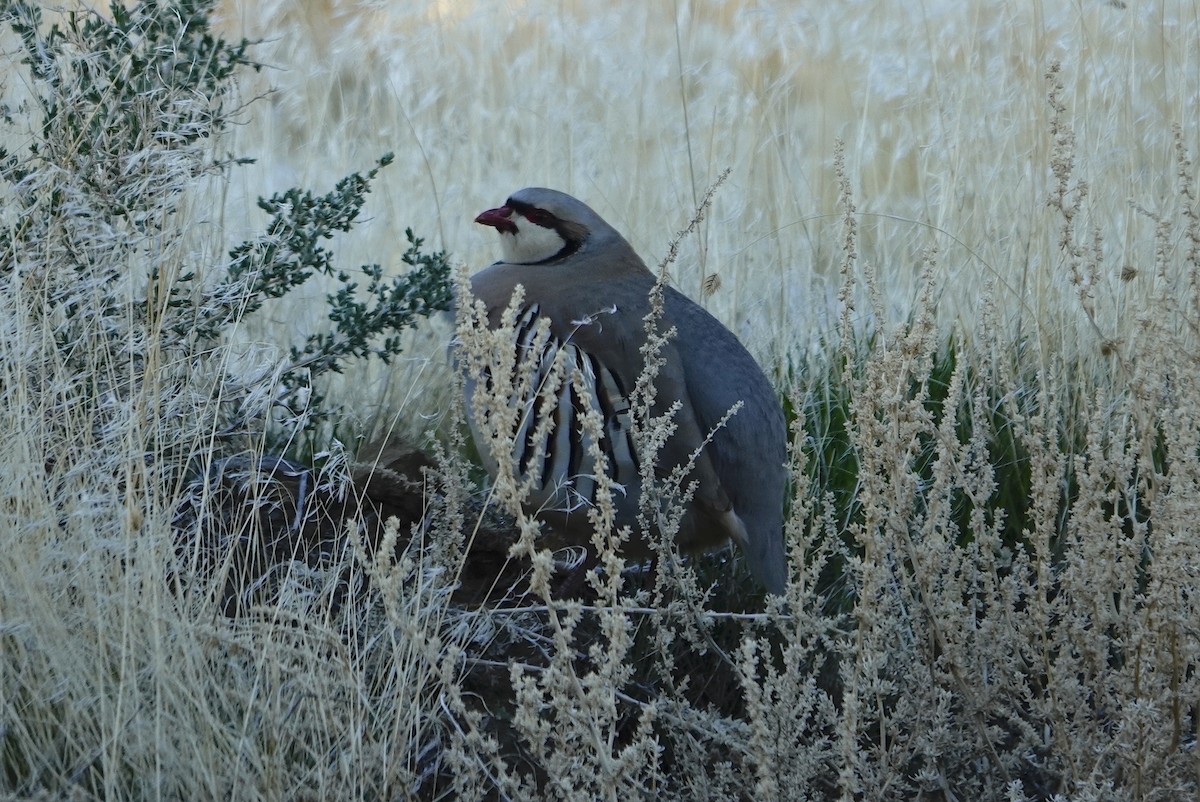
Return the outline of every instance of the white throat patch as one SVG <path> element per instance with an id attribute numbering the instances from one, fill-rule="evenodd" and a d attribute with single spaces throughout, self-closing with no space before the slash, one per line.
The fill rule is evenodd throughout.
<path id="1" fill-rule="evenodd" d="M 514 213 L 511 218 L 517 227 L 517 234 L 501 233 L 501 243 L 504 261 L 513 264 L 531 264 L 551 258 L 562 250 L 567 243 L 553 228 L 545 228 L 530 221 L 518 213 Z"/>

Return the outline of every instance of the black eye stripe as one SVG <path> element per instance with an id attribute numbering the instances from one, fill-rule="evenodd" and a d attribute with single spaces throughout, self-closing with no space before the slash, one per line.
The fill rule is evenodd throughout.
<path id="1" fill-rule="evenodd" d="M 514 200 L 510 198 L 506 203 L 506 205 L 532 222 L 540 226 L 547 228 L 557 228 L 558 220 L 552 213 L 529 204 Z"/>

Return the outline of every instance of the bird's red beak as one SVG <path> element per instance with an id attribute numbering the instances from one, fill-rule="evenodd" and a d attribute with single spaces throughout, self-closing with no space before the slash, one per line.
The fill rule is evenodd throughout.
<path id="1" fill-rule="evenodd" d="M 475 218 L 474 222 L 496 228 L 501 233 L 516 234 L 518 229 L 515 223 L 512 219 L 513 209 L 506 206 L 487 210 L 481 213 Z"/>

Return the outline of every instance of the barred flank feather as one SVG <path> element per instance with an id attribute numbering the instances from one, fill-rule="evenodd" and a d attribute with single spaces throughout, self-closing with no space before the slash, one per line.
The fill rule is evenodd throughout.
<path id="1" fill-rule="evenodd" d="M 511 382 L 523 411 L 516 423 L 512 458 L 520 481 L 534 480 L 531 501 L 542 511 L 573 512 L 596 504 L 597 489 L 595 477 L 600 469 L 621 488 L 637 482 L 639 467 L 632 440 L 629 394 L 616 374 L 573 342 L 560 340 L 543 327 L 538 303 L 524 307 L 516 325 L 517 360 L 513 364 Z M 604 436 L 600 445 L 604 463 L 600 467 L 587 458 L 590 443 L 579 422 L 588 410 L 598 411 L 604 422 Z M 518 377 L 523 365 L 537 363 L 532 382 L 521 384 Z M 489 372 L 488 389 L 493 389 Z M 561 359 L 562 370 L 555 369 Z"/>

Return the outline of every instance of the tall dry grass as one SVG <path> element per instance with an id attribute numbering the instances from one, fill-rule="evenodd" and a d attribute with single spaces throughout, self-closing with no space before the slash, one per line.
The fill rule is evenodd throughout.
<path id="1" fill-rule="evenodd" d="M 299 180 L 322 184 L 390 149 L 400 154 L 372 206 L 376 222 L 346 249 L 348 258 L 375 259 L 395 244 L 395 221 L 406 221 L 474 269 L 495 259 L 493 242 L 470 221 L 519 187 L 539 184 L 567 190 L 591 203 L 653 264 L 707 186 L 727 166 L 733 171 L 700 235 L 685 242 L 674 281 L 695 298 L 708 275 L 719 275 L 722 288 L 704 303 L 773 365 L 818 347 L 838 317 L 837 187 L 831 172 L 835 140 L 847 142 L 847 168 L 858 197 L 861 262 L 877 266 L 888 321 L 904 320 L 913 312 L 922 251 L 938 248 L 939 323 L 974 331 L 978 297 L 991 287 L 1010 335 L 1093 354 L 1099 341 L 1130 335 L 1132 312 L 1153 297 L 1153 218 L 1174 195 L 1173 123 L 1184 123 L 1184 146 L 1200 150 L 1192 112 L 1200 87 L 1198 15 L 1188 3 L 932 3 L 796 4 L 768 2 L 643 4 L 637 7 L 482 0 L 470 3 L 421 2 L 385 9 L 342 2 L 230 4 L 225 13 L 228 29 L 266 40 L 259 53 L 272 66 L 257 88 L 277 90 L 257 111 L 241 142 L 264 161 L 231 198 Z M 1098 273 L 1082 288 L 1096 309 L 1095 322 L 1086 319 L 1064 265 L 1056 214 L 1046 203 L 1055 185 L 1045 73 L 1053 62 L 1061 62 L 1062 104 L 1076 140 L 1075 159 L 1089 189 L 1079 224 L 1108 234 Z M 377 388 L 357 406 L 397 408 L 410 383 L 393 371 L 354 385 Z M 864 311 L 856 327 L 865 331 L 881 324 Z M 412 414 L 437 406 L 412 397 Z M 1139 281 L 1120 280 L 1127 267 L 1139 271 Z"/>
<path id="2" fill-rule="evenodd" d="M 925 4 L 733 4 L 480 3 L 468 5 L 251 4 L 223 7 L 222 30 L 266 38 L 255 55 L 273 67 L 240 83 L 243 127 L 186 148 L 146 147 L 122 191 L 179 193 L 179 210 L 143 230 L 96 227 L 92 175 L 45 169 L 7 191 L 2 222 L 9 234 L 21 227 L 12 192 L 45 213 L 53 235 L 16 254 L 0 297 L 0 424 L 8 457 L 0 462 L 0 791 L 9 798 L 340 798 L 1191 799 L 1200 781 L 1196 756 L 1200 395 L 1196 358 L 1200 260 L 1197 181 L 1200 14 L 1189 4 Z M 145 286 L 94 277 L 156 274 L 171 283 L 192 265 L 221 266 L 226 248 L 256 230 L 251 200 L 295 183 L 322 186 L 392 150 L 398 155 L 368 207 L 374 219 L 333 244 L 345 263 L 383 261 L 407 224 L 474 267 L 493 259 L 491 240 L 469 230 L 472 216 L 524 184 L 550 184 L 586 198 L 655 263 L 724 166 L 734 172 L 669 271 L 692 296 L 713 273 L 722 287 L 705 302 L 762 357 L 795 412 L 789 598 L 762 613 L 726 613 L 700 565 L 679 565 L 670 587 L 636 588 L 601 541 L 608 574 L 592 577 L 596 601 L 560 603 L 542 578 L 552 569 L 509 483 L 493 499 L 516 513 L 535 594 L 474 610 L 451 596 L 478 524 L 445 360 L 448 323 L 414 338 L 403 366 L 361 368 L 330 392 L 349 406 L 343 431 L 442 432 L 449 445 L 431 484 L 427 522 L 370 550 L 354 536 L 320 569 L 291 563 L 273 597 L 232 621 L 220 614 L 218 582 L 182 585 L 173 525 L 190 463 L 212 460 L 221 393 L 238 386 L 239 403 L 266 408 L 278 390 L 267 365 L 321 309 L 319 292 L 246 323 L 210 351 L 188 352 L 138 309 Z M 19 107 L 27 79 L 7 38 L 5 146 L 14 152 L 45 134 Z M 261 159 L 225 182 L 199 168 L 231 151 Z M 76 303 L 70 338 L 45 299 Z M 350 603 L 333 603 L 337 582 L 371 585 Z M 345 488 L 346 473 L 333 458 L 323 483 Z M 460 339 L 485 336 L 463 319 Z M 67 165 L 86 143 L 65 142 Z"/>

